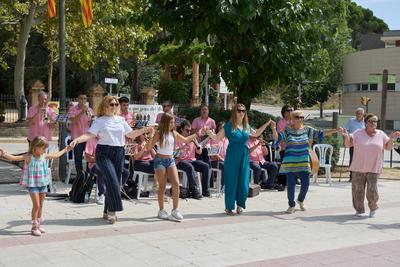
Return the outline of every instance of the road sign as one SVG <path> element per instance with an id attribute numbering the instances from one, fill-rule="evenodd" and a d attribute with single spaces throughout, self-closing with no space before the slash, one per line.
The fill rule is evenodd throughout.
<path id="1" fill-rule="evenodd" d="M 118 79 L 114 78 L 105 78 L 105 83 L 110 84 L 118 84 Z"/>
<path id="2" fill-rule="evenodd" d="M 382 74 L 370 74 L 368 77 L 368 83 L 373 84 L 382 84 Z M 396 83 L 396 75 L 394 74 L 389 74 L 388 77 L 388 83 Z"/>

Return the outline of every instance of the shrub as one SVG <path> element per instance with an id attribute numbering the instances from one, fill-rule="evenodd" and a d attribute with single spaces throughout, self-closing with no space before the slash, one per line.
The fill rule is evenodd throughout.
<path id="1" fill-rule="evenodd" d="M 171 80 L 166 81 L 164 80 L 159 82 L 157 87 L 158 91 L 158 102 L 161 103 L 166 100 L 170 100 L 174 103 L 176 103 L 185 104 L 190 103 L 191 97 L 191 83 L 187 81 L 169 81 Z"/>
<path id="2" fill-rule="evenodd" d="M 6 108 L 6 104 L 4 102 L 0 101 L 0 115 L 4 115 L 5 113 Z"/>

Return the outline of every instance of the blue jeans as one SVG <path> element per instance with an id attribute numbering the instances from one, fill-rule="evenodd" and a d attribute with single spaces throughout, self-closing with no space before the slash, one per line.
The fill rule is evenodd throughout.
<path id="1" fill-rule="evenodd" d="M 201 172 L 202 174 L 202 189 L 203 193 L 207 193 L 209 189 L 210 179 L 210 168 L 208 164 L 200 160 L 190 161 L 186 160 L 182 160 L 177 164 L 177 168 L 185 172 L 187 176 L 189 186 L 189 190 L 197 190 L 198 186 L 195 179 L 196 176 L 195 171 Z"/>
<path id="2" fill-rule="evenodd" d="M 292 173 L 288 173 L 286 174 L 287 180 L 287 191 L 288 203 L 290 207 L 295 207 L 295 192 L 296 180 L 296 176 L 300 176 L 301 185 L 300 192 L 297 199 L 298 201 L 303 202 L 305 198 L 308 191 L 309 185 L 310 173 L 308 172 L 296 172 Z"/>
<path id="3" fill-rule="evenodd" d="M 83 153 L 85 149 L 86 143 L 80 143 L 76 145 L 73 151 L 74 153 L 74 161 L 77 174 L 78 176 L 83 169 Z"/>
<path id="4" fill-rule="evenodd" d="M 123 209 L 121 195 L 120 191 L 122 172 L 123 172 L 124 156 L 124 147 L 120 147 L 104 145 L 97 145 L 96 150 L 96 164 L 103 175 L 106 186 L 105 203 L 104 208 L 104 212 L 110 211 L 108 212 L 122 211 Z"/>
<path id="5" fill-rule="evenodd" d="M 165 170 L 171 167 L 173 167 L 175 166 L 175 162 L 174 158 L 163 158 L 159 157 L 156 155 L 153 162 L 154 166 L 154 170 L 161 169 Z"/>
<path id="6" fill-rule="evenodd" d="M 38 186 L 36 187 L 27 187 L 29 193 L 47 193 L 47 186 Z"/>

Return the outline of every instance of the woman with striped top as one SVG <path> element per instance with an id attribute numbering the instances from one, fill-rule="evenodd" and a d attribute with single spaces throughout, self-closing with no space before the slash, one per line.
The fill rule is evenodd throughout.
<path id="1" fill-rule="evenodd" d="M 322 142 L 324 135 L 328 135 L 342 130 L 343 129 L 335 130 L 337 129 L 329 130 L 317 130 L 307 126 L 304 126 L 304 115 L 302 111 L 297 110 L 291 113 L 291 119 L 290 126 L 286 127 L 285 130 L 278 134 L 275 127 L 272 125 L 273 138 L 279 142 L 277 143 L 284 142 L 286 147 L 284 157 L 279 172 L 282 174 L 286 174 L 287 178 L 287 193 L 289 208 L 287 209 L 287 213 L 293 213 L 295 210 L 295 189 L 296 177 L 299 177 L 301 182 L 301 188 L 297 200 L 301 211 L 305 211 L 304 200 L 308 190 L 310 173 L 309 152 L 308 150 L 314 140 L 318 140 L 318 143 Z"/>

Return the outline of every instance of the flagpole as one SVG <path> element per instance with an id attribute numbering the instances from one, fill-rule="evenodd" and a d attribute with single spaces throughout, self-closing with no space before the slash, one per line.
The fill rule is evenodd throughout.
<path id="1" fill-rule="evenodd" d="M 66 78 L 66 70 L 65 47 L 65 0 L 60 0 L 59 3 L 59 46 L 60 66 L 59 70 L 60 82 L 60 89 L 59 93 L 60 101 L 60 115 L 66 114 L 66 90 L 65 86 Z M 63 120 L 59 122 L 59 142 L 60 150 L 66 146 L 64 141 L 66 137 L 66 124 Z M 63 155 L 59 161 L 59 178 L 63 181 L 66 177 L 66 155 Z"/>

